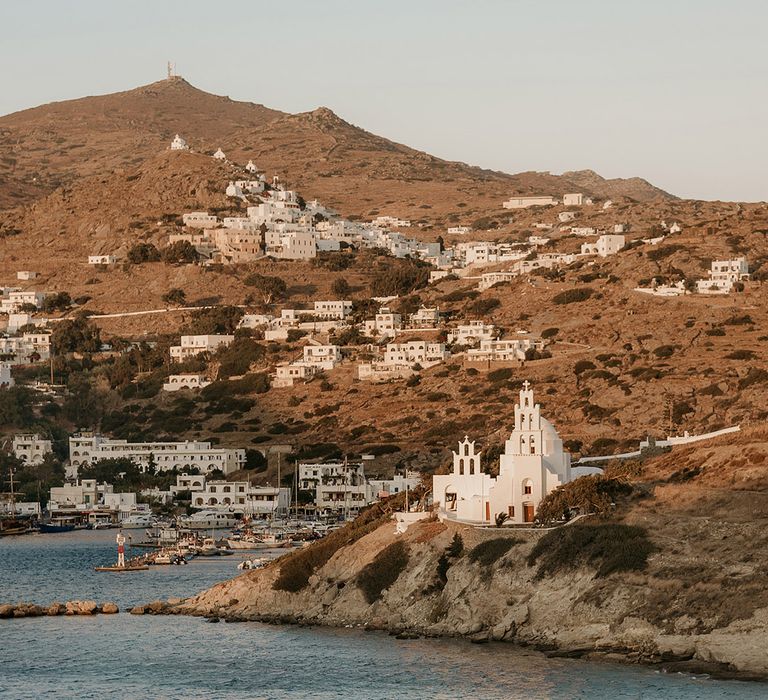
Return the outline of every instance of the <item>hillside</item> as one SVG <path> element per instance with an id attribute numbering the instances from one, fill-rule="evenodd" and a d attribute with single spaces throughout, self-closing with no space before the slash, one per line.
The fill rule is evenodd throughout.
<path id="1" fill-rule="evenodd" d="M 212 152 L 220 146 L 233 159 L 245 163 L 250 157 L 270 174 L 279 174 L 286 182 L 303 190 L 307 198 L 318 197 L 349 215 L 369 216 L 375 211 L 431 221 L 461 202 L 470 216 L 500 208 L 500 202 L 514 193 L 546 192 L 557 195 L 582 188 L 589 195 L 614 198 L 624 196 L 645 200 L 666 195 L 653 187 L 638 188 L 635 182 L 603 181 L 594 177 L 582 187 L 581 180 L 541 173 L 503 174 L 442 160 L 377 136 L 344 121 L 327 108 L 293 116 L 255 104 L 239 102 L 204 92 L 177 77 L 123 92 L 50 104 L 0 117 L 0 210 L 32 202 L 58 187 L 88 176 L 105 175 L 116 169 L 136 167 L 168 147 L 174 133 L 181 133 L 195 151 Z"/>

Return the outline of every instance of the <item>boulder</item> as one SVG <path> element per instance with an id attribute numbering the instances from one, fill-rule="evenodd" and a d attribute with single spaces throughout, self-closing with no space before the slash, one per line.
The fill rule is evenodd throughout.
<path id="1" fill-rule="evenodd" d="M 105 602 L 101 607 L 101 612 L 104 614 L 115 614 L 119 612 L 119 608 L 115 603 L 111 602 Z"/>
<path id="2" fill-rule="evenodd" d="M 167 604 L 165 601 L 157 600 L 150 603 L 147 607 L 147 611 L 153 614 L 159 614 L 163 612 L 167 608 Z"/>
<path id="3" fill-rule="evenodd" d="M 63 603 L 55 602 L 48 606 L 45 610 L 45 614 L 49 616 L 56 616 L 64 614 L 66 609 Z"/>
<path id="4" fill-rule="evenodd" d="M 91 600 L 86 601 L 78 601 L 77 610 L 77 615 L 93 615 L 98 613 L 98 606 L 96 602 Z"/>
<path id="5" fill-rule="evenodd" d="M 5 604 L 0 606 L 0 619 L 5 619 L 13 617 L 15 608 L 15 605 Z"/>
<path id="6" fill-rule="evenodd" d="M 140 606 L 135 606 L 130 609 L 130 614 L 135 615 L 144 615 L 146 612 L 145 608 L 146 607 L 138 605 Z"/>

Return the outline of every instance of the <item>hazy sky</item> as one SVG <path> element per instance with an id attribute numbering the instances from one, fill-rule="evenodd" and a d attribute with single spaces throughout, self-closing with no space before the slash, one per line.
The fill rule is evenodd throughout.
<path id="1" fill-rule="evenodd" d="M 593 169 L 607 177 L 641 176 L 680 196 L 714 199 L 768 200 L 768 2 L 764 0 L 468 0 L 252 0 L 230 3 L 207 0 L 0 0 L 1 114 L 47 102 L 132 88 L 164 77 L 167 59 L 175 60 L 180 74 L 199 88 L 291 112 L 308 111 L 324 104 L 357 126 L 439 156 L 504 171 Z"/>

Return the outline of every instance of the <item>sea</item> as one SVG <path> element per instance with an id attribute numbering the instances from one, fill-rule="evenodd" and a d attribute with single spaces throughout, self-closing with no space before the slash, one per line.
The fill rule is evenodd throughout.
<path id="1" fill-rule="evenodd" d="M 502 643 L 475 645 L 461 640 L 398 640 L 384 633 L 367 633 L 359 629 L 304 628 L 253 623 L 210 623 L 201 618 L 133 615 L 113 615 L 0 620 L 0 699 L 74 698 L 249 699 L 441 700 L 478 699 L 532 700 L 578 698 L 622 700 L 757 699 L 768 698 L 768 684 L 713 680 L 707 676 L 659 672 L 651 668 L 548 658 L 541 654 Z M 116 558 L 114 529 L 0 538 L 0 603 L 24 601 L 41 604 L 78 599 L 116 602 L 121 609 L 160 598 L 184 597 L 239 574 L 236 564 L 254 553 L 194 560 L 188 566 L 159 566 L 143 572 L 116 574 L 94 572 L 94 566 L 111 564 Z"/>

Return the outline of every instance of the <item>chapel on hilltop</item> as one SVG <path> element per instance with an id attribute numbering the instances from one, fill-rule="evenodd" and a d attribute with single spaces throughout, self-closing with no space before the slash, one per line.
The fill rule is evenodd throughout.
<path id="1" fill-rule="evenodd" d="M 526 380 L 519 394 L 519 402 L 515 407 L 513 429 L 505 444 L 505 451 L 500 457 L 498 478 L 481 471 L 481 453 L 476 451 L 474 442 L 466 438 L 460 443 L 458 452 L 454 452 L 452 474 L 433 476 L 433 495 L 440 517 L 480 524 L 494 524 L 498 515 L 506 515 L 510 523 L 530 523 L 534 521 L 538 505 L 543 498 L 556 488 L 584 474 L 601 473 L 600 469 L 593 467 L 571 467 L 571 455 L 563 449 L 563 443 L 553 425 L 541 416 L 540 405 L 534 402 L 533 391 Z"/>

